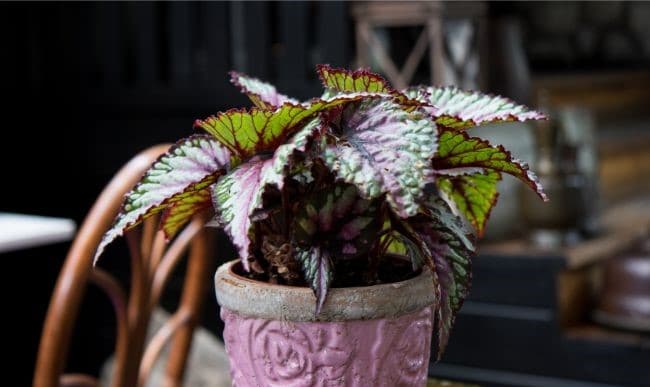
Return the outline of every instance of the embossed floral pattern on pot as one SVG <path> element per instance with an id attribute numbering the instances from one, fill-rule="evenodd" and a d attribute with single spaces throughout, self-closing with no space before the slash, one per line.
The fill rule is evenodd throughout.
<path id="1" fill-rule="evenodd" d="M 346 386 L 354 387 L 371 386 L 412 386 L 425 385 L 428 367 L 433 316 L 431 307 L 426 307 L 419 311 L 394 318 L 332 322 L 302 322 L 276 321 L 242 316 L 222 307 L 221 316 L 225 323 L 224 339 L 231 362 L 231 372 L 234 386 L 242 387 L 265 386 L 273 387 Z"/>

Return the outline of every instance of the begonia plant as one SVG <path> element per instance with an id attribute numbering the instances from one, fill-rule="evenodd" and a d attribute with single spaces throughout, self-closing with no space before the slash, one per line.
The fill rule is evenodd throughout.
<path id="1" fill-rule="evenodd" d="M 495 122 L 543 119 L 543 115 L 504 98 L 451 87 L 419 86 L 397 91 L 382 77 L 364 69 L 353 71 L 320 65 L 317 70 L 324 87 L 323 96 L 302 102 L 279 93 L 274 86 L 243 74 L 231 72 L 232 82 L 251 99 L 254 107 L 228 110 L 195 122 L 201 132 L 178 141 L 150 167 L 137 185 L 126 195 L 121 212 L 98 248 L 96 259 L 111 241 L 153 214 L 161 213 L 160 227 L 170 241 L 195 213 L 211 210 L 215 215 L 209 225 L 221 227 L 231 239 L 241 259 L 241 274 L 257 280 L 296 286 L 308 286 L 314 291 L 317 314 L 327 299 L 328 290 L 333 287 L 371 285 L 408 278 L 428 267 L 433 274 L 436 295 L 434 332 L 438 358 L 444 349 L 456 314 L 468 293 L 476 238 L 481 236 L 498 195 L 497 184 L 504 172 L 519 178 L 546 200 L 541 185 L 525 163 L 514 158 L 509 151 L 471 134 L 472 127 Z"/>

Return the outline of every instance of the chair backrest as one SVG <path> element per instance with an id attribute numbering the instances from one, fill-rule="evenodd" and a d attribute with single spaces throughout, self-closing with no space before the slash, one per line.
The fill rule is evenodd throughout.
<path id="1" fill-rule="evenodd" d="M 104 291 L 110 299 L 116 313 L 117 329 L 114 373 L 112 379 L 112 386 L 140 386 L 144 384 L 159 354 L 167 342 L 171 342 L 164 379 L 168 385 L 181 385 L 194 328 L 200 321 L 199 313 L 208 290 L 214 258 L 211 239 L 203 227 L 205 216 L 196 216 L 171 243 L 166 245 L 163 234 L 157 230 L 158 218 L 153 216 L 126 234 L 131 260 L 131 282 L 129 295 L 125 292 L 119 281 L 99 267 L 93 267 L 93 255 L 104 233 L 111 225 L 120 208 L 124 196 L 156 158 L 168 149 L 169 145 L 158 145 L 140 153 L 122 168 L 103 191 L 91 209 L 72 244 L 55 287 L 44 324 L 33 381 L 35 387 L 99 385 L 97 379 L 89 375 L 75 374 L 63 375 L 72 332 L 86 285 L 92 283 Z M 189 248 L 183 291 L 178 309 L 166 323 L 145 343 L 150 317 L 172 272 Z"/>

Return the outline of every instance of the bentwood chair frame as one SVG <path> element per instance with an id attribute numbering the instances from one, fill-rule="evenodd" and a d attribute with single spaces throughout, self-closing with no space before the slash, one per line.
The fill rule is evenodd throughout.
<path id="1" fill-rule="evenodd" d="M 117 173 L 95 202 L 72 244 L 55 287 L 44 324 L 33 381 L 35 387 L 70 386 L 95 386 L 100 383 L 94 376 L 79 374 L 63 374 L 72 331 L 87 284 L 91 283 L 103 290 L 110 299 L 116 313 L 117 331 L 112 386 L 142 386 L 146 382 L 155 363 L 165 345 L 171 343 L 163 380 L 165 385 L 181 385 L 194 330 L 200 319 L 200 311 L 207 292 L 213 266 L 212 240 L 204 229 L 205 216 L 196 216 L 170 244 L 166 244 L 162 233 L 157 230 L 158 216 L 153 216 L 126 234 L 131 260 L 131 289 L 128 295 L 115 277 L 98 267 L 93 267 L 93 256 L 103 234 L 111 225 L 120 208 L 124 195 L 138 180 L 157 157 L 169 148 L 168 143 L 147 149 L 136 156 Z M 152 337 L 149 342 L 145 343 L 151 315 L 171 274 L 189 248 L 183 291 L 178 309 Z"/>

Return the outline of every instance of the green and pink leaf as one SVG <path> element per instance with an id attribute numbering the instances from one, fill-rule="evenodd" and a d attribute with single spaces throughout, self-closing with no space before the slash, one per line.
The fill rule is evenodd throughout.
<path id="1" fill-rule="evenodd" d="M 339 179 L 356 186 L 364 197 L 371 199 L 387 193 L 387 201 L 401 217 L 413 216 L 419 209 L 419 201 L 422 197 L 425 184 L 432 180 L 433 172 L 430 161 L 437 149 L 435 124 L 418 113 L 410 113 L 403 110 L 399 104 L 385 99 L 366 102 L 343 111 L 339 129 L 331 131 L 335 139 L 332 144 L 324 147 L 322 155 L 325 163 L 336 175 Z"/>
<path id="2" fill-rule="evenodd" d="M 286 103 L 273 111 L 254 108 L 249 110 L 243 109 L 233 109 L 202 120 L 195 121 L 195 126 L 203 129 L 214 137 L 234 154 L 244 160 L 258 154 L 273 152 L 279 146 L 283 144 L 306 122 L 314 118 L 317 114 L 331 110 L 362 99 L 377 98 L 380 94 L 359 93 L 339 96 L 328 99 L 316 99 L 301 105 Z"/>
<path id="3" fill-rule="evenodd" d="M 440 296 L 436 309 L 436 337 L 437 347 L 435 351 L 438 359 L 443 353 L 448 341 L 449 335 L 454 323 L 456 315 L 468 294 L 471 283 L 471 259 L 475 252 L 474 240 L 469 232 L 465 228 L 461 219 L 457 217 L 442 199 L 428 201 L 422 213 L 416 217 L 409 219 L 409 223 L 427 247 L 433 258 L 435 271 L 439 286 Z"/>
<path id="4" fill-rule="evenodd" d="M 336 256 L 351 258 L 369 252 L 381 227 L 381 217 L 377 201 L 366 200 L 360 197 L 357 189 L 352 185 L 339 185 L 334 186 L 330 189 L 318 191 L 306 197 L 300 201 L 297 211 L 292 222 L 291 240 L 294 245 L 301 246 L 306 249 L 310 246 L 320 245 L 323 241 L 327 241 L 329 251 Z"/>
<path id="5" fill-rule="evenodd" d="M 250 254 L 251 234 L 251 223 L 250 216 L 253 210 L 260 207 L 262 195 L 262 177 L 267 169 L 272 165 L 272 159 L 263 160 L 259 158 L 254 158 L 241 165 L 225 176 L 215 185 L 212 194 L 213 204 L 216 211 L 216 224 L 223 228 L 230 237 L 238 252 L 245 270 L 249 271 L 248 259 Z"/>
<path id="6" fill-rule="evenodd" d="M 322 83 L 326 90 L 325 95 L 344 93 L 357 93 L 361 92 L 378 93 L 390 96 L 398 103 L 403 106 L 405 110 L 409 111 L 423 104 L 419 101 L 408 97 L 404 94 L 394 89 L 387 80 L 378 74 L 372 72 L 367 69 L 350 70 L 339 68 L 333 68 L 328 65 L 317 65 L 317 71 Z"/>
<path id="7" fill-rule="evenodd" d="M 334 274 L 332 259 L 329 250 L 316 246 L 305 249 L 298 248 L 294 249 L 295 258 L 301 265 L 305 279 L 314 293 L 316 298 L 316 314 L 319 314 L 324 304 L 331 284 L 333 280 Z"/>
<path id="8" fill-rule="evenodd" d="M 540 120 L 546 118 L 543 114 L 532 110 L 523 105 L 518 104 L 504 97 L 484 94 L 479 92 L 462 90 L 452 86 L 446 87 L 419 86 L 410 88 L 404 91 L 408 97 L 429 105 L 428 109 L 438 125 L 457 130 L 462 130 L 483 124 L 510 121 Z"/>
<path id="9" fill-rule="evenodd" d="M 261 208 L 263 194 L 267 186 L 274 186 L 278 189 L 282 189 L 288 168 L 291 164 L 295 152 L 304 151 L 312 138 L 318 131 L 321 125 L 319 119 L 315 119 L 306 125 L 285 144 L 279 146 L 270 158 L 255 156 L 239 166 L 223 178 L 213 187 L 212 196 L 214 207 L 216 211 L 215 223 L 224 228 L 237 248 L 245 269 L 248 270 L 248 258 L 251 253 L 250 249 L 251 239 L 251 217 L 255 211 Z"/>
<path id="10" fill-rule="evenodd" d="M 175 203 L 191 197 L 212 184 L 230 168 L 231 153 L 207 135 L 194 135 L 175 144 L 150 167 L 139 182 L 126 196 L 121 210 L 112 226 L 105 234 L 95 254 L 95 263 L 103 251 L 105 246 L 124 233 L 128 229 L 134 227 L 146 218 L 162 211 Z"/>

